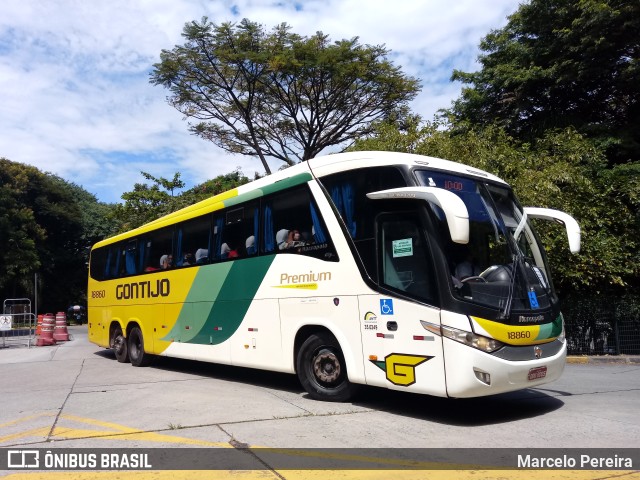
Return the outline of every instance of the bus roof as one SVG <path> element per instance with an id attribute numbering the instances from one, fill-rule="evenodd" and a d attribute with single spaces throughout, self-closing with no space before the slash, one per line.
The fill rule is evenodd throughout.
<path id="1" fill-rule="evenodd" d="M 296 185 L 310 181 L 314 176 L 321 177 L 340 172 L 375 166 L 392 166 L 425 167 L 438 170 L 452 172 L 505 184 L 503 180 L 487 172 L 455 162 L 427 156 L 397 152 L 377 151 L 358 151 L 320 156 L 298 164 L 286 169 L 211 197 L 157 219 L 132 230 L 101 241 L 95 244 L 94 248 L 129 238 L 203 214 L 224 208 Z"/>
<path id="2" fill-rule="evenodd" d="M 315 176 L 320 177 L 339 172 L 375 166 L 396 165 L 404 165 L 410 167 L 421 167 L 457 173 L 505 184 L 502 179 L 485 171 L 452 161 L 421 155 L 397 152 L 377 151 L 357 151 L 317 157 L 308 161 Z"/>

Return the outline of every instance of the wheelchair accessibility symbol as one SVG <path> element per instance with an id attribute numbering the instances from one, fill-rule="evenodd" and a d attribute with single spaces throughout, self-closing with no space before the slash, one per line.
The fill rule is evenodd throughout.
<path id="1" fill-rule="evenodd" d="M 393 306 L 393 300 L 391 299 L 380 299 L 380 309 L 381 315 L 394 315 Z"/>

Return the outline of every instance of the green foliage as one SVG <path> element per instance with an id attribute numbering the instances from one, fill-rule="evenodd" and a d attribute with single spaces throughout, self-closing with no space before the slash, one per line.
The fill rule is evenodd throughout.
<path id="1" fill-rule="evenodd" d="M 356 143 L 355 148 L 359 150 L 387 150 L 414 153 L 448 159 L 486 170 L 509 182 L 525 205 L 553 208 L 565 211 L 575 217 L 582 229 L 582 249 L 579 255 L 570 255 L 563 227 L 547 222 L 538 223 L 538 228 L 548 251 L 557 287 L 564 292 L 576 290 L 591 291 L 617 291 L 630 286 L 638 287 L 640 227 L 638 208 L 640 162 L 624 165 L 611 170 L 605 169 L 606 157 L 594 143 L 572 129 L 548 131 L 542 138 L 531 143 L 524 143 L 513 138 L 500 127 L 491 126 L 480 130 L 468 130 L 463 133 L 455 133 L 435 123 L 415 124 L 404 133 L 393 126 L 381 126 L 376 136 Z M 635 175 L 633 182 L 628 180 L 630 174 Z"/>
<path id="2" fill-rule="evenodd" d="M 133 191 L 123 193 L 122 198 L 126 203 L 116 205 L 113 210 L 111 216 L 119 226 L 119 231 L 123 232 L 137 227 L 176 210 L 174 190 L 184 188 L 184 183 L 180 179 L 180 173 L 175 173 L 172 181 L 162 177 L 157 178 L 146 172 L 140 172 L 144 178 L 153 182 L 151 185 L 144 183 L 135 183 Z"/>
<path id="3" fill-rule="evenodd" d="M 279 24 L 269 34 L 262 25 L 245 19 L 238 24 L 226 23 L 217 26 L 206 18 L 185 24 L 183 33 L 186 43 L 160 53 L 161 63 L 155 63 L 150 82 L 170 89 L 169 103 L 195 123 L 189 124 L 192 132 L 229 152 L 259 157 L 266 172 L 271 173 L 265 157 L 273 157 L 289 165 L 312 158 L 325 148 L 353 141 L 369 131 L 372 123 L 403 111 L 419 90 L 419 81 L 405 75 L 386 58 L 390 51 L 381 46 L 360 45 L 357 38 L 333 42 L 321 32 L 307 38 L 293 33 L 287 24 Z"/>
<path id="4" fill-rule="evenodd" d="M 99 204 L 95 197 L 78 186 L 67 182 L 56 176 L 44 173 L 35 168 L 0 158 L 0 261 L 0 297 L 33 296 L 34 273 L 39 273 L 41 306 L 49 310 L 64 309 L 72 302 L 82 301 L 86 294 L 86 262 L 88 258 L 88 248 L 96 241 L 113 232 L 112 225 L 105 221 L 104 214 L 110 207 L 104 204 Z"/>
<path id="5" fill-rule="evenodd" d="M 548 129 L 573 127 L 595 139 L 606 148 L 610 164 L 622 163 L 640 158 L 640 44 L 640 2 L 623 0 L 531 0 L 519 7 L 504 28 L 492 31 L 481 42 L 480 71 L 473 73 L 453 71 L 452 79 L 467 85 L 449 113 L 456 127 L 498 124 L 517 137 L 528 140 L 543 136 Z"/>
<path id="6" fill-rule="evenodd" d="M 145 172 L 140 172 L 144 178 L 153 182 L 152 184 L 136 183 L 133 191 L 123 193 L 122 198 L 125 202 L 114 207 L 110 214 L 110 218 L 118 224 L 118 231 L 123 232 L 132 229 L 202 200 L 249 182 L 247 178 L 238 169 L 230 173 L 219 176 L 178 194 L 174 194 L 174 190 L 184 188 L 184 183 L 180 179 L 180 173 L 176 173 L 171 181 L 162 177 L 157 178 Z"/>
<path id="7" fill-rule="evenodd" d="M 11 162 L 0 157 L 0 233 L 0 287 L 0 291 L 13 292 L 18 288 L 22 289 L 32 281 L 33 273 L 40 267 L 40 262 L 36 248 L 36 242 L 44 241 L 47 232 L 36 223 L 32 208 L 23 202 L 30 179 L 34 174 L 35 169 Z"/>
<path id="8" fill-rule="evenodd" d="M 243 175 L 239 168 L 229 173 L 217 176 L 213 179 L 204 182 L 181 194 L 177 206 L 178 208 L 182 208 L 203 200 L 210 197 L 227 191 L 250 182 L 249 178 Z"/>

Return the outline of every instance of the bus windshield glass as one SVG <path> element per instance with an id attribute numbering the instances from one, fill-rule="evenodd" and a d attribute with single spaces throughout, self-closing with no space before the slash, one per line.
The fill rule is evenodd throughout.
<path id="1" fill-rule="evenodd" d="M 443 172 L 420 170 L 415 172 L 421 185 L 446 189 L 458 195 L 466 205 L 469 215 L 470 226 L 469 243 L 464 245 L 452 242 L 448 232 L 444 212 L 436 205 L 431 206 L 440 224 L 454 294 L 461 299 L 499 310 L 498 318 L 507 321 L 513 313 L 531 313 L 547 311 L 552 303 L 553 294 L 546 257 L 537 236 L 529 222 L 525 220 L 519 228 L 523 215 L 523 210 L 508 187 Z"/>

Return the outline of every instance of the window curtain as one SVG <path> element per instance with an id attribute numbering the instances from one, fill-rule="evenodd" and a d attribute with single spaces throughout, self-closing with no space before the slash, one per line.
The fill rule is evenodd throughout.
<path id="1" fill-rule="evenodd" d="M 346 225 L 349 232 L 353 238 L 356 238 L 356 224 L 354 220 L 354 191 L 353 187 L 350 183 L 346 182 L 342 184 L 334 186 L 331 191 L 331 196 Z"/>
<path id="2" fill-rule="evenodd" d="M 110 278 L 110 266 L 112 254 L 111 255 L 111 250 L 109 247 L 108 251 L 105 265 L 104 274 L 104 278 Z"/>
<path id="3" fill-rule="evenodd" d="M 122 256 L 119 248 L 116 248 L 115 251 L 116 252 L 114 260 L 115 260 L 111 270 L 111 278 L 115 278 L 119 276 L 120 268 L 120 260 L 121 256 Z"/>
<path id="4" fill-rule="evenodd" d="M 130 250 L 126 250 L 125 255 L 125 262 L 126 272 L 129 276 L 137 273 L 136 266 L 136 248 Z"/>
<path id="5" fill-rule="evenodd" d="M 314 203 L 310 201 L 310 209 L 313 225 L 313 235 L 316 243 L 327 243 L 327 238 L 323 229 L 322 224 L 316 210 Z"/>
<path id="6" fill-rule="evenodd" d="M 144 267 L 144 256 L 145 242 L 141 240 L 139 241 L 138 252 L 138 258 L 139 262 L 138 267 L 138 272 L 142 272 Z"/>
<path id="7" fill-rule="evenodd" d="M 213 256 L 210 251 L 210 258 L 221 259 L 222 235 L 224 224 L 224 217 L 218 217 L 215 221 L 215 249 Z"/>
<path id="8" fill-rule="evenodd" d="M 256 207 L 254 210 L 253 229 L 254 242 L 253 245 L 247 248 L 247 255 L 254 255 L 258 252 L 259 238 L 259 208 Z"/>
<path id="9" fill-rule="evenodd" d="M 266 204 L 264 210 L 264 242 L 265 252 L 273 252 L 275 249 L 275 244 L 274 229 L 273 222 L 272 209 L 270 204 Z"/>

